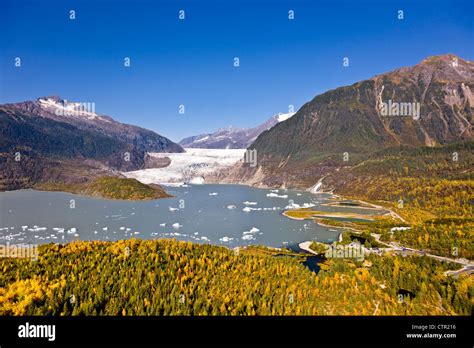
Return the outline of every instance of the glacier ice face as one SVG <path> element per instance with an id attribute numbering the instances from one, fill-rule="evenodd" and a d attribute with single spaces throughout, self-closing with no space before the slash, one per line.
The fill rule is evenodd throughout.
<path id="1" fill-rule="evenodd" d="M 213 173 L 224 168 L 230 167 L 242 159 L 246 150 L 244 149 L 212 149 L 190 148 L 185 148 L 185 153 L 148 153 L 152 157 L 159 158 L 168 157 L 171 161 L 167 167 L 146 169 L 122 173 L 127 177 L 136 179 L 141 182 L 147 184 L 153 183 L 172 186 L 173 185 L 178 185 L 182 186 L 186 183 L 197 184 L 205 184 L 204 178 Z"/>

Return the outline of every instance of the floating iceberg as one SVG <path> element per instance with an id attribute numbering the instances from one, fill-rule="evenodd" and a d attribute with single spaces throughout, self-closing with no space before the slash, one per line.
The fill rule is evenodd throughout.
<path id="1" fill-rule="evenodd" d="M 31 232 L 35 232 L 47 230 L 47 228 L 45 227 L 39 227 L 38 225 L 34 225 L 33 228 L 28 228 L 27 230 Z M 12 230 L 15 228 L 11 227 L 9 228 Z M 6 228 L 7 230 L 9 229 L 7 228 Z"/>
<path id="2" fill-rule="evenodd" d="M 244 212 L 257 211 L 261 211 L 264 209 L 262 208 L 256 208 L 246 207 L 242 209 Z"/>
<path id="3" fill-rule="evenodd" d="M 261 231 L 258 228 L 254 227 L 252 227 L 249 231 L 245 231 L 244 230 L 243 235 L 251 234 Z"/>
<path id="4" fill-rule="evenodd" d="M 296 203 L 292 203 L 285 207 L 285 209 L 291 209 L 306 208 L 310 208 L 315 206 L 315 204 L 311 203 L 303 203 L 303 205 L 300 205 Z"/>
<path id="5" fill-rule="evenodd" d="M 275 193 L 272 192 L 265 195 L 268 197 L 282 198 L 284 199 L 288 198 L 288 195 L 279 195 Z"/>

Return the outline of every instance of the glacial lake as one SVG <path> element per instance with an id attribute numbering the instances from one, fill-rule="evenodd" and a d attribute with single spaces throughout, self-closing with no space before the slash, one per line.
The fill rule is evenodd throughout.
<path id="1" fill-rule="evenodd" d="M 207 243 L 231 247 L 254 244 L 276 247 L 293 247 L 303 241 L 314 240 L 325 242 L 331 242 L 338 239 L 339 229 L 320 226 L 311 221 L 297 221 L 286 218 L 280 214 L 290 203 L 294 206 L 314 205 L 313 209 L 331 212 L 350 212 L 362 214 L 380 214 L 381 212 L 355 208 L 335 207 L 320 205 L 331 201 L 331 195 L 287 190 L 268 190 L 239 185 L 191 185 L 187 187 L 164 187 L 175 197 L 150 201 L 129 201 L 107 200 L 59 192 L 49 192 L 30 190 L 0 192 L 0 243 L 23 244 L 65 243 L 75 240 L 106 240 L 111 241 L 134 238 L 148 239 L 172 238 L 200 243 Z"/>

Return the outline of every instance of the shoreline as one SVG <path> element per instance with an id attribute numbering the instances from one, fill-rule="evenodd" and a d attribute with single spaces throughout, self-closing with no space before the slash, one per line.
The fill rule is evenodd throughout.
<path id="1" fill-rule="evenodd" d="M 352 219 L 363 220 L 369 222 L 376 220 L 368 216 L 354 213 L 336 212 L 327 212 L 308 210 L 302 210 L 305 209 L 311 209 L 309 208 L 298 208 L 296 209 L 288 209 L 282 212 L 284 216 L 294 220 L 311 220 L 315 221 L 317 219 L 332 219 L 330 218 L 336 219 L 340 218 L 341 219 Z M 295 212 L 308 213 L 304 215 L 308 215 L 310 216 L 299 218 L 301 217 L 295 217 L 287 214 L 290 212 Z"/>
<path id="2" fill-rule="evenodd" d="M 322 206 L 327 206 L 331 207 L 344 208 L 354 209 L 377 210 L 385 210 L 387 209 L 381 208 L 379 208 L 371 206 L 359 206 L 343 205 L 335 203 L 323 203 Z M 361 202 L 360 200 L 359 202 Z"/>
<path id="3" fill-rule="evenodd" d="M 305 242 L 299 243 L 298 246 L 301 249 L 314 255 L 319 256 L 319 254 L 318 254 L 311 249 L 310 248 L 311 243 L 312 245 L 312 241 L 307 241 Z"/>
<path id="4" fill-rule="evenodd" d="M 139 199 L 138 200 L 132 199 L 119 199 L 111 198 L 95 195 L 90 195 L 82 193 L 76 193 L 67 191 L 53 190 L 47 190 L 43 188 L 37 188 L 32 187 L 28 188 L 21 188 L 10 190 L 6 190 L 0 191 L 0 194 L 3 193 L 22 191 L 31 191 L 49 193 L 60 193 L 87 198 L 115 202 L 119 201 L 126 202 L 146 202 L 155 200 L 159 200 L 173 198 L 176 196 L 170 195 L 166 197 L 153 198 Z"/>

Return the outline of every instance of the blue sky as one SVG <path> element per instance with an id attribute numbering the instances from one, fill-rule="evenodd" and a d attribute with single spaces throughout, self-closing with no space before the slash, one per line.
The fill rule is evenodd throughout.
<path id="1" fill-rule="evenodd" d="M 230 125 L 245 127 L 257 125 L 277 112 L 286 112 L 291 104 L 297 109 L 318 94 L 403 66 L 413 65 L 430 55 L 452 53 L 474 61 L 474 1 L 416 1 L 347 1 L 285 0 L 185 1 L 181 0 L 157 1 L 66 0 L 48 1 L 3 0 L 0 4 L 0 103 L 24 101 L 55 93 L 68 100 L 94 102 L 98 113 L 110 115 L 118 120 L 151 129 L 176 141 L 186 136 L 210 131 Z M 131 57 L 131 67 L 124 68 L 124 57 Z M 233 57 L 240 57 L 240 68 L 233 67 Z M 178 12 L 185 9 L 185 21 L 178 20 Z M 69 20 L 69 10 L 76 10 L 76 20 Z M 288 10 L 295 10 L 295 20 L 288 20 Z M 14 67 L 15 57 L 21 57 L 22 67 Z M 404 10 L 404 20 L 397 19 L 397 10 Z M 349 57 L 349 67 L 342 67 L 343 57 Z M 178 113 L 180 104 L 185 105 L 185 114 Z"/>

